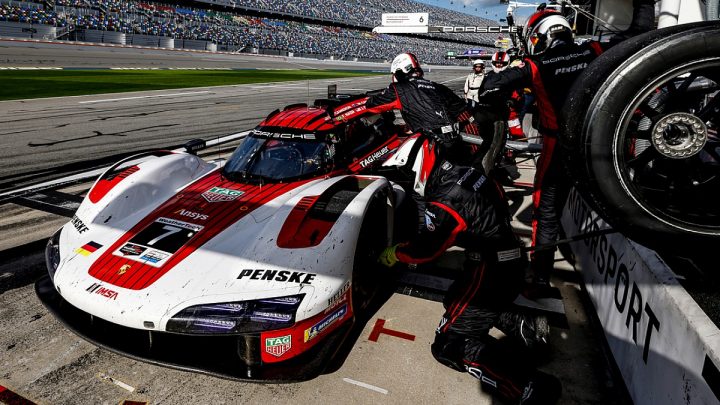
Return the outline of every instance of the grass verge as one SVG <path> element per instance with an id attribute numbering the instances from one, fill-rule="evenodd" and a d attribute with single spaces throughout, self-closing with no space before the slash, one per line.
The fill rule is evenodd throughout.
<path id="1" fill-rule="evenodd" d="M 243 84 L 354 77 L 374 75 L 379 73 L 331 70 L 141 70 L 135 71 L 113 70 L 8 70 L 0 72 L 0 100 L 39 98 L 139 91 Z"/>

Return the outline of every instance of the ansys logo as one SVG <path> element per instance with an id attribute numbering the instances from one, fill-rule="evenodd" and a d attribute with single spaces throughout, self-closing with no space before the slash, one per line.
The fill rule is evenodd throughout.
<path id="1" fill-rule="evenodd" d="M 287 335 L 285 336 L 273 337 L 265 339 L 265 351 L 273 356 L 280 357 L 291 349 L 291 335 Z"/>
<path id="2" fill-rule="evenodd" d="M 209 202 L 221 202 L 232 201 L 236 199 L 240 196 L 244 194 L 244 192 L 225 188 L 218 187 L 214 187 L 209 190 L 203 193 L 202 196 Z"/>

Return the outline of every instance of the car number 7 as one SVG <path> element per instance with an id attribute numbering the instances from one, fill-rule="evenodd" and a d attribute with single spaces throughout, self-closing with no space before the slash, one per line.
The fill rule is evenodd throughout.
<path id="1" fill-rule="evenodd" d="M 165 238 L 166 237 L 176 233 L 182 231 L 182 228 L 167 225 L 163 226 L 163 230 L 166 230 L 167 232 L 162 234 L 159 236 L 151 240 L 147 243 L 150 246 L 152 246 L 157 242 Z"/>

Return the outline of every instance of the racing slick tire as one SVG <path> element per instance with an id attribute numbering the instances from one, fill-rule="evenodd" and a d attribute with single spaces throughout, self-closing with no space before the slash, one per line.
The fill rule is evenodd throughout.
<path id="1" fill-rule="evenodd" d="M 620 43 L 596 59 L 574 83 L 563 110 L 571 112 L 561 123 L 561 140 L 568 153 L 568 168 L 578 188 L 598 212 L 609 224 L 629 237 L 650 247 L 673 250 L 700 249 L 720 240 L 720 142 L 717 132 L 720 116 L 720 21 L 680 25 L 650 32 Z"/>

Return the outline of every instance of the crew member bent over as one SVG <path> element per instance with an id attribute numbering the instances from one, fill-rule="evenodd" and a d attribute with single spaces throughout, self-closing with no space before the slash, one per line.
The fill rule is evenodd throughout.
<path id="1" fill-rule="evenodd" d="M 462 276 L 453 283 L 444 300 L 445 312 L 439 325 L 431 348 L 433 356 L 441 363 L 458 371 L 465 371 L 480 380 L 483 389 L 514 403 L 531 404 L 552 404 L 560 397 L 561 383 L 553 376 L 537 371 L 523 354 L 524 348 L 517 346 L 511 348 L 490 336 L 489 332 L 493 325 L 526 347 L 544 344 L 548 330 L 548 324 L 509 310 L 523 286 L 527 259 L 521 252 L 521 244 L 511 229 L 509 211 L 501 188 L 497 183 L 486 176 L 482 169 L 459 163 L 450 152 L 455 145 L 439 142 L 431 136 L 423 136 L 416 140 L 422 143 L 413 165 L 420 178 L 428 178 L 424 186 L 415 184 L 415 190 L 425 197 L 424 227 L 410 242 L 387 248 L 379 259 L 383 265 L 392 266 L 398 262 L 419 264 L 433 261 L 452 245 L 465 247 L 466 255 Z"/>

